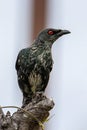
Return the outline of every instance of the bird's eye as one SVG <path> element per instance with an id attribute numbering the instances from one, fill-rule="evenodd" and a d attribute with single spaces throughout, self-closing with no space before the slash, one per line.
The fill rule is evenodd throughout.
<path id="1" fill-rule="evenodd" d="M 49 35 L 53 35 L 54 33 L 54 31 L 50 30 L 48 32 Z"/>

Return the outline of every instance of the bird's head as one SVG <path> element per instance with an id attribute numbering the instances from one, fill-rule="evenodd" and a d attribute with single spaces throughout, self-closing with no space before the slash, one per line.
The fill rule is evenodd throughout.
<path id="1" fill-rule="evenodd" d="M 40 32 L 37 38 L 44 43 L 48 43 L 48 42 L 52 44 L 54 42 L 60 37 L 66 34 L 69 34 L 70 32 L 71 31 L 58 29 L 49 28 L 47 29 L 46 29 Z"/>

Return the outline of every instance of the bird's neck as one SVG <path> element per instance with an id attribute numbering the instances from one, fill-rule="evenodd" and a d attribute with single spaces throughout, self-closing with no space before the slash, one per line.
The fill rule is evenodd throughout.
<path id="1" fill-rule="evenodd" d="M 34 43 L 34 44 L 39 45 L 46 47 L 47 47 L 51 48 L 53 44 L 53 43 L 49 41 L 45 41 L 41 39 L 36 39 Z"/>
<path id="2" fill-rule="evenodd" d="M 44 44 L 44 40 L 37 38 L 36 38 L 34 42 L 34 44 Z"/>

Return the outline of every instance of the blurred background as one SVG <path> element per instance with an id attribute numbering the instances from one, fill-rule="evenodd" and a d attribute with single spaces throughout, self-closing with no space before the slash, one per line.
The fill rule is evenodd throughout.
<path id="1" fill-rule="evenodd" d="M 54 109 L 51 112 L 50 116 L 55 115 L 46 123 L 46 129 L 55 130 L 87 130 L 87 14 L 86 16 L 87 8 L 87 0 L 80 0 L 82 1 L 76 0 L 37 0 L 0 0 L 0 106 L 12 105 L 21 106 L 22 99 L 22 95 L 17 83 L 17 77 L 15 67 L 15 63 L 18 53 L 22 48 L 30 46 L 35 38 L 38 32 L 44 28 L 49 27 L 66 29 L 71 31 L 71 34 L 62 37 L 54 43 L 52 51 L 54 62 L 53 70 L 52 70 L 49 83 L 46 92 L 49 98 L 53 98 L 55 105 Z M 12 112 L 16 110 L 11 109 Z"/>

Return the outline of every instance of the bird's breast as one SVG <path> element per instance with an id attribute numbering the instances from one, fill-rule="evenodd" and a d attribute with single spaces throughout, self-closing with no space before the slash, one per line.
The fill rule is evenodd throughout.
<path id="1" fill-rule="evenodd" d="M 39 54 L 37 58 L 38 60 L 37 61 L 39 62 L 41 66 L 43 66 L 45 70 L 47 69 L 51 70 L 49 69 L 52 68 L 53 64 L 52 56 L 50 51 L 49 50 L 45 51 L 47 50 L 43 51 L 40 55 Z"/>
<path id="2" fill-rule="evenodd" d="M 37 73 L 33 70 L 30 74 L 28 78 L 29 83 L 33 92 L 34 94 L 36 90 L 40 85 L 41 85 L 42 81 L 41 75 L 38 73 Z"/>

